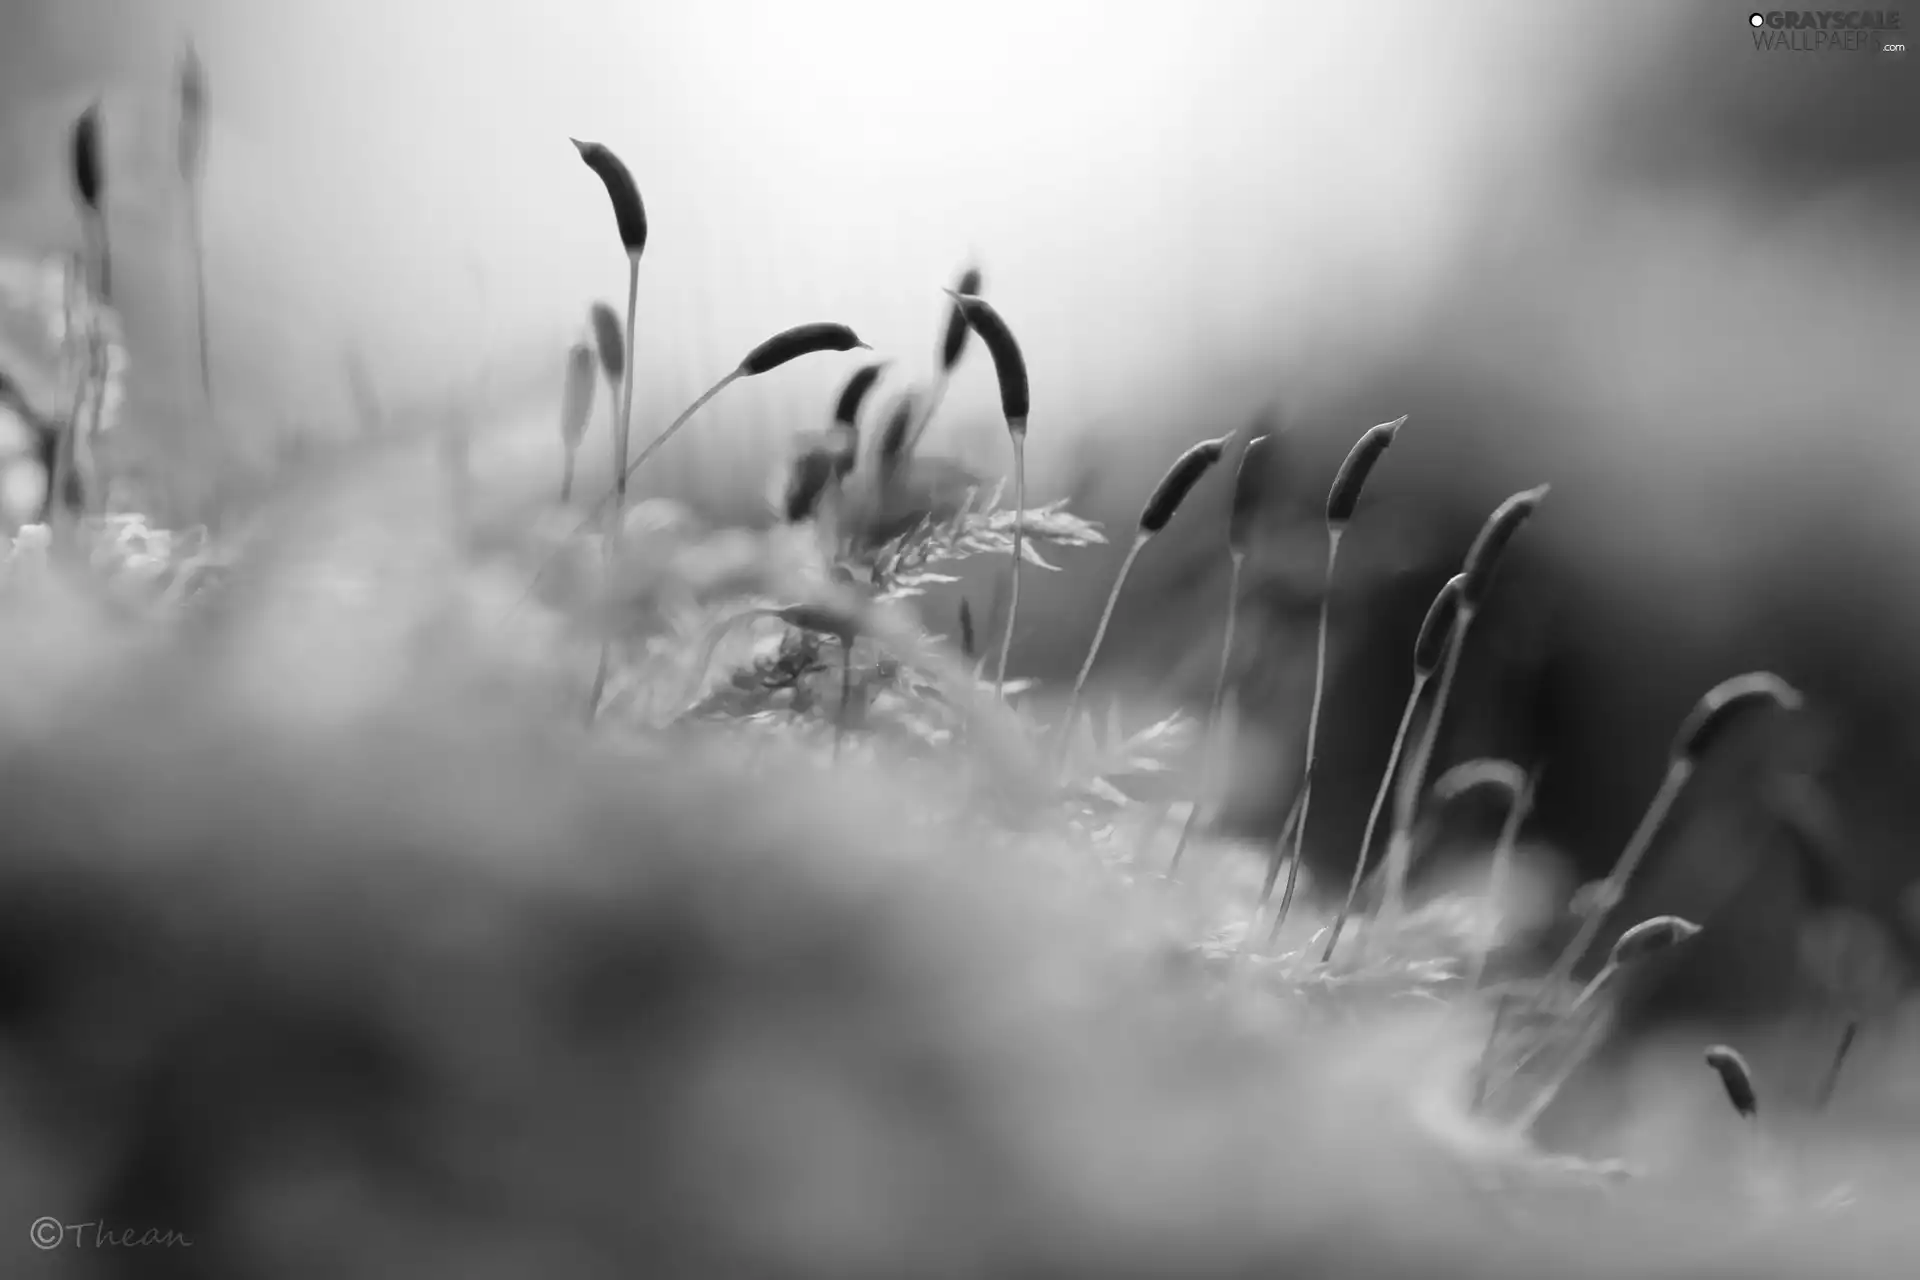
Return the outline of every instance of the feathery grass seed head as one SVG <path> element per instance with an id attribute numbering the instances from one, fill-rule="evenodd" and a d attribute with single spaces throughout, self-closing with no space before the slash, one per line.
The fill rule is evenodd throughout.
<path id="1" fill-rule="evenodd" d="M 628 256 L 637 259 L 643 252 L 647 241 L 648 225 L 643 202 L 631 173 L 616 154 L 602 144 L 570 139 L 584 162 L 601 180 L 606 189 L 613 208 L 618 233 Z"/>
<path id="2" fill-rule="evenodd" d="M 1003 414 L 1009 429 L 1014 435 L 1024 435 L 1030 408 L 1030 393 L 1027 369 L 1022 351 L 1004 319 L 990 303 L 976 296 L 964 295 L 949 288 L 948 293 L 987 347 L 995 368 Z"/>
<path id="3" fill-rule="evenodd" d="M 1466 575 L 1462 573 L 1451 577 L 1436 595 L 1423 621 L 1414 646 L 1414 664 L 1416 675 L 1428 679 L 1438 670 L 1446 655 L 1459 605 L 1466 585 Z"/>
<path id="4" fill-rule="evenodd" d="M 1703 1055 L 1706 1063 L 1718 1074 L 1729 1101 L 1741 1116 L 1748 1119 L 1757 1119 L 1757 1094 L 1750 1069 L 1743 1056 L 1730 1046 L 1719 1044 L 1708 1048 Z"/>
<path id="5" fill-rule="evenodd" d="M 832 322 L 811 322 L 786 329 L 756 346 L 742 361 L 737 370 L 738 376 L 756 376 L 770 371 L 802 356 L 819 352 L 870 349 L 847 325 Z"/>
<path id="6" fill-rule="evenodd" d="M 1762 671 L 1736 676 L 1722 682 L 1703 696 L 1680 726 L 1672 746 L 1672 761 L 1697 763 L 1723 735 L 1732 722 L 1761 708 L 1769 706 L 1788 711 L 1798 710 L 1805 700 L 1799 690 L 1773 673 Z"/>
<path id="7" fill-rule="evenodd" d="M 76 193 L 91 212 L 99 213 L 104 195 L 104 180 L 102 148 L 101 104 L 97 99 L 81 113 L 73 126 L 71 144 L 71 174 Z"/>
<path id="8" fill-rule="evenodd" d="M 584 437 L 592 413 L 596 376 L 596 359 L 593 349 L 584 342 L 577 342 L 570 348 L 564 385 L 561 424 L 562 438 L 569 447 L 576 447 Z"/>
<path id="9" fill-rule="evenodd" d="M 595 301 L 590 308 L 589 317 L 601 369 L 609 384 L 619 385 L 625 373 L 624 337 L 620 320 L 612 306 L 602 301 Z"/>
<path id="10" fill-rule="evenodd" d="M 1464 565 L 1465 582 L 1462 591 L 1461 603 L 1470 608 L 1477 608 L 1484 602 L 1501 558 L 1516 532 L 1531 516 L 1550 491 L 1550 485 L 1542 484 L 1534 488 L 1512 495 L 1501 503 L 1489 517 L 1470 546 Z"/>
<path id="11" fill-rule="evenodd" d="M 1351 520 L 1365 484 L 1372 470 L 1407 420 L 1407 414 L 1393 421 L 1370 427 L 1355 444 L 1338 470 L 1330 490 L 1326 511 L 1326 522 L 1337 529 Z"/>
<path id="12" fill-rule="evenodd" d="M 1139 517 L 1139 530 L 1144 535 L 1153 535 L 1165 528 L 1196 484 L 1224 455 L 1228 437 L 1220 437 L 1202 441 L 1190 447 L 1179 456 L 1155 486 Z"/>
<path id="13" fill-rule="evenodd" d="M 1702 926 L 1676 915 L 1662 915 L 1643 920 L 1622 933 L 1611 950 L 1608 960 L 1609 966 L 1624 966 L 1670 949 L 1690 940 L 1702 931 Z"/>
<path id="14" fill-rule="evenodd" d="M 949 312 L 940 350 L 940 365 L 942 373 L 951 375 L 964 353 L 971 327 L 961 307 L 956 303 Z M 976 267 L 969 267 L 958 280 L 954 292 L 963 295 L 979 295 L 983 285 L 981 271 Z"/>

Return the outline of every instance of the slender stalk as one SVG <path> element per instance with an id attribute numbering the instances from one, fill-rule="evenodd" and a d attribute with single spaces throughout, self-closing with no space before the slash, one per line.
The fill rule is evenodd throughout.
<path id="1" fill-rule="evenodd" d="M 635 326 L 640 253 L 636 250 L 629 253 L 629 281 L 626 323 L 625 375 L 622 386 L 620 419 L 614 433 L 614 457 L 615 479 L 604 550 L 606 606 L 595 676 L 589 696 L 586 719 L 590 725 L 596 717 L 610 670 L 614 617 L 614 597 L 618 580 L 619 552 L 622 540 L 630 470 L 627 462 L 630 437 L 633 387 L 636 380 L 634 364 Z M 654 447 L 666 437 L 664 433 Z"/>
<path id="2" fill-rule="evenodd" d="M 1519 791 L 1510 797 L 1509 806 L 1496 841 L 1489 872 L 1488 893 L 1490 910 L 1498 910 L 1510 880 L 1518 833 L 1530 812 L 1538 780 L 1537 773 L 1523 783 Z M 1490 935 L 1477 950 L 1469 980 L 1469 992 L 1477 992 L 1482 987 L 1494 942 Z"/>
<path id="3" fill-rule="evenodd" d="M 1835 1093 L 1842 1068 L 1851 1051 L 1860 1028 L 1858 1017 L 1849 1019 L 1844 1028 L 1833 1058 L 1823 1078 L 1815 1100 L 1815 1109 L 1822 1110 L 1827 1108 Z"/>
<path id="4" fill-rule="evenodd" d="M 950 383 L 950 375 L 943 371 L 935 375 L 926 403 L 913 426 L 901 451 L 901 457 L 911 456 L 941 405 Z"/>
<path id="5" fill-rule="evenodd" d="M 1458 670 L 1461 654 L 1477 609 L 1464 598 L 1459 603 L 1437 691 L 1421 733 L 1405 780 L 1396 798 L 1395 824 L 1390 835 L 1385 867 L 1386 880 L 1380 918 L 1383 923 L 1392 920 L 1403 910 L 1406 883 L 1412 858 L 1412 828 L 1419 799 L 1423 796 L 1438 733 Z"/>
<path id="6" fill-rule="evenodd" d="M 204 232 L 199 185 L 196 181 L 189 184 L 187 189 L 189 250 L 194 274 L 197 348 L 203 399 L 210 419 L 214 411 L 214 398 L 211 378 L 205 265 Z"/>
<path id="7" fill-rule="evenodd" d="M 1104 604 L 1094 635 L 1075 680 L 1059 731 L 1056 758 L 1063 757 L 1072 735 L 1074 723 L 1087 681 L 1102 646 L 1120 595 L 1141 552 L 1152 535 L 1138 531 L 1125 556 Z M 1010 596 L 1009 617 L 1015 607 Z"/>
<path id="8" fill-rule="evenodd" d="M 1350 917 L 1364 877 L 1378 822 L 1391 789 L 1414 715 L 1429 678 L 1416 672 L 1413 684 L 1391 746 L 1387 763 L 1368 816 L 1345 901 L 1337 914 L 1321 957 L 1322 964 L 1330 962 L 1345 925 Z"/>
<path id="9" fill-rule="evenodd" d="M 1611 909 L 1622 897 L 1627 884 L 1650 848 L 1654 837 L 1693 772 L 1692 762 L 1684 758 L 1671 761 L 1657 792 L 1603 886 L 1594 910 L 1585 916 L 1574 938 L 1558 959 L 1546 980 L 1545 990 L 1567 981 L 1598 933 Z"/>
<path id="10" fill-rule="evenodd" d="M 1204 761 L 1201 781 L 1203 794 L 1212 791 L 1217 781 L 1214 777 L 1218 767 L 1220 746 L 1219 726 L 1237 628 L 1238 603 L 1245 560 L 1245 552 L 1230 552 L 1230 585 L 1222 646 L 1206 724 L 1208 755 Z M 1169 876 L 1177 869 L 1200 814 L 1200 805 L 1197 799 L 1183 824 L 1169 864 Z"/>
<path id="11" fill-rule="evenodd" d="M 1343 529 L 1340 525 L 1330 524 L 1328 552 L 1323 583 L 1323 594 L 1317 631 L 1315 678 L 1309 718 L 1301 796 L 1300 819 L 1295 829 L 1293 850 L 1284 892 L 1272 926 L 1271 936 L 1277 939 L 1288 913 L 1295 894 L 1309 816 L 1320 713 L 1324 690 L 1334 573 Z"/>
<path id="12" fill-rule="evenodd" d="M 564 450 L 563 471 L 559 495 L 559 501 L 562 506 L 570 504 L 575 471 L 576 459 L 576 450 L 570 446 Z"/>
<path id="13" fill-rule="evenodd" d="M 1023 426 L 1010 432 L 1014 455 L 1016 512 L 1013 531 L 1007 615 L 996 669 L 995 692 L 996 699 L 1004 699 L 1004 688 L 1011 646 L 1015 632 L 1019 604 L 1021 563 L 1023 554 L 1024 514 L 1026 503 L 1025 462 L 1025 430 Z"/>
<path id="14" fill-rule="evenodd" d="M 835 722 L 833 744 L 833 758 L 837 761 L 841 755 L 844 735 L 846 731 L 853 684 L 853 646 L 851 641 L 842 641 L 842 676 L 839 707 Z"/>
<path id="15" fill-rule="evenodd" d="M 1249 923 L 1248 936 L 1250 937 L 1259 915 L 1271 899 L 1286 848 L 1301 812 L 1303 794 L 1296 793 L 1272 848 L 1261 890 L 1256 903 L 1253 919 Z"/>

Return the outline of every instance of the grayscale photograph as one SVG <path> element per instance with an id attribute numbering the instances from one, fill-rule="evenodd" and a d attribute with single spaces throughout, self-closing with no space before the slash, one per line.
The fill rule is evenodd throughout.
<path id="1" fill-rule="evenodd" d="M 32 1280 L 1900 1280 L 1920 1272 L 1920 57 L 1920 7 L 1757 11 L 1722 0 L 1382 0 L 0 0 L 0 1276 Z"/>

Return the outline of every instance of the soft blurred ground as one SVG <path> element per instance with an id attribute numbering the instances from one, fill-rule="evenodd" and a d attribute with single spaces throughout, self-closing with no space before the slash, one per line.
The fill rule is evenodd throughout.
<path id="1" fill-rule="evenodd" d="M 492 510 L 516 515 L 552 485 L 559 368 L 587 304 L 624 284 L 603 195 L 565 140 L 607 141 L 632 163 L 654 222 L 641 288 L 638 414 L 659 423 L 774 328 L 817 317 L 851 322 L 910 379 L 930 363 L 942 283 L 975 253 L 1033 368 L 1035 487 L 1123 525 L 1176 449 L 1275 402 L 1299 436 L 1285 462 L 1293 504 L 1272 519 L 1249 608 L 1247 712 L 1235 816 L 1251 829 L 1278 821 L 1297 770 L 1320 551 L 1317 508 L 1337 458 L 1365 425 L 1412 414 L 1343 550 L 1333 682 L 1311 850 L 1324 869 L 1349 861 L 1400 701 L 1412 628 L 1484 513 L 1509 491 L 1550 479 L 1551 500 L 1518 546 L 1468 662 L 1449 759 L 1487 752 L 1549 762 L 1538 832 L 1589 876 L 1606 867 L 1654 786 L 1667 736 L 1700 691 L 1737 670 L 1771 666 L 1806 688 L 1820 710 L 1809 739 L 1718 777 L 1645 886 L 1645 908 L 1732 911 L 1749 926 L 1687 990 L 1717 1008 L 1783 952 L 1815 896 L 1766 797 L 1809 776 L 1839 817 L 1837 902 L 1891 914 L 1915 874 L 1916 546 L 1911 354 L 1920 338 L 1915 58 L 1759 54 L 1733 5 L 1369 5 L 1360 19 L 1334 7 L 1222 0 L 1191 11 L 1155 3 L 976 4 L 957 12 L 875 4 L 556 5 L 515 15 L 434 0 L 265 6 L 239 0 L 0 0 L 0 242 L 37 254 L 76 247 L 63 170 L 66 126 L 92 95 L 104 97 L 118 284 L 132 358 L 127 418 L 179 512 L 203 513 L 217 474 L 261 468 L 288 433 L 362 430 L 348 368 L 357 365 L 388 423 L 467 427 Z M 1110 640 L 1102 684 L 1149 702 L 1205 694 L 1222 601 L 1217 477 L 1144 558 Z M 734 390 L 660 458 L 646 485 L 728 519 L 755 515 L 786 435 L 818 422 L 854 357 L 817 360 Z M 213 81 L 207 216 L 218 413 L 199 401 L 166 95 L 174 47 L 191 31 Z M 1017 666 L 1056 679 L 1073 670 L 1114 562 L 1089 555 L 1027 594 Z M 1007 460 L 985 364 L 975 352 L 930 443 L 992 471 Z"/>

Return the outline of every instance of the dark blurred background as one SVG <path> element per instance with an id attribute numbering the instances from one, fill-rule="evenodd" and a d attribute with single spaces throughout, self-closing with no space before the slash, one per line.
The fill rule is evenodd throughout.
<path id="1" fill-rule="evenodd" d="M 632 164 L 654 223 L 642 277 L 637 412 L 659 421 L 775 328 L 819 317 L 851 322 L 909 380 L 930 367 L 943 283 L 974 255 L 1034 370 L 1034 485 L 1123 530 L 1156 475 L 1183 445 L 1274 410 L 1288 430 L 1246 614 L 1245 727 L 1230 821 L 1270 830 L 1296 786 L 1323 547 L 1318 510 L 1335 464 L 1365 426 L 1410 413 L 1346 543 L 1334 600 L 1334 662 L 1310 846 L 1318 866 L 1343 880 L 1400 705 L 1414 627 L 1486 512 L 1510 491 L 1552 481 L 1474 638 L 1439 763 L 1485 753 L 1548 764 L 1536 833 L 1589 877 L 1604 871 L 1654 788 L 1673 726 L 1723 676 L 1768 666 L 1805 688 L 1818 710 L 1702 789 L 1646 881 L 1644 906 L 1715 915 L 1740 885 L 1774 883 L 1767 920 L 1787 921 L 1819 897 L 1868 909 L 1896 939 L 1913 822 L 1918 451 L 1910 361 L 1920 345 L 1920 61 L 1912 54 L 1757 51 L 1743 6 L 1639 3 L 1547 10 L 1529 4 L 1317 6 L 1223 0 L 1189 8 L 1155 3 L 558 5 L 512 11 L 434 0 L 266 6 L 239 0 L 0 0 L 0 249 L 32 257 L 78 246 L 64 166 L 68 123 L 96 95 L 104 102 L 118 289 L 133 357 L 125 438 L 177 519 L 204 516 L 216 476 L 257 470 L 291 431 L 342 436 L 363 428 L 357 377 L 392 421 L 439 416 L 471 425 L 490 501 L 511 511 L 548 488 L 561 361 L 591 299 L 617 298 L 625 279 L 602 194 L 565 139 L 604 140 Z M 1143 559 L 1102 661 L 1101 688 L 1149 703 L 1204 699 L 1224 606 L 1223 476 L 1214 476 Z M 820 360 L 735 389 L 662 457 L 649 485 L 720 519 L 755 519 L 786 436 L 819 421 L 852 358 Z M 169 95 L 175 52 L 190 33 L 209 67 L 213 116 L 206 203 L 217 416 L 197 391 Z M 1125 539 L 1030 591 L 1015 666 L 1056 679 L 1075 668 Z M 994 473 L 1008 458 L 985 361 L 973 356 L 930 443 Z M 1778 948 L 1765 921 L 1727 956 L 1700 947 L 1702 992 L 1720 1002 Z M 1821 816 L 1781 819 L 1787 790 Z"/>

